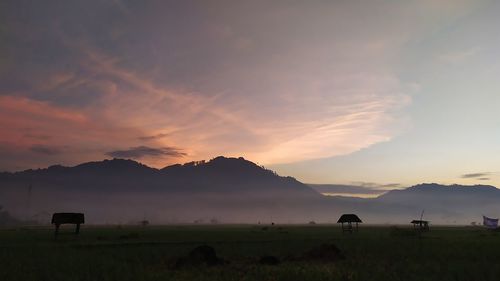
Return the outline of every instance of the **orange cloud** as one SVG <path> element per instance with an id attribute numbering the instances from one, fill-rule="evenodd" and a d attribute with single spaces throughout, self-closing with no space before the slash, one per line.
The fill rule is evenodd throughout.
<path id="1" fill-rule="evenodd" d="M 359 72 L 352 69 L 332 69 L 333 73 L 302 77 L 297 74 L 286 74 L 279 69 L 269 68 L 263 76 L 269 77 L 271 96 L 246 96 L 229 87 L 227 91 L 218 93 L 189 91 L 161 85 L 145 73 L 140 74 L 123 66 L 120 59 L 106 55 L 96 49 L 80 45 L 83 56 L 80 62 L 84 75 L 54 73 L 43 88 L 69 94 L 83 85 L 95 92 L 93 101 L 86 105 L 69 107 L 15 96 L 1 96 L 0 103 L 3 144 L 34 152 L 40 152 L 66 164 L 102 158 L 114 151 L 128 151 L 134 148 L 143 148 L 155 152 L 174 147 L 183 150 L 180 154 L 158 153 L 142 153 L 140 159 L 147 164 L 158 167 L 177 162 L 211 158 L 219 155 L 242 156 L 263 164 L 284 163 L 347 154 L 381 141 L 387 141 L 393 136 L 396 130 L 392 128 L 398 121 L 393 119 L 391 112 L 409 103 L 408 95 L 403 94 L 398 80 L 386 72 Z M 310 69 L 319 68 L 311 62 Z M 119 155 L 139 155 L 132 153 L 123 153 Z M 41 139 L 33 136 L 46 136 Z M 144 136 L 163 136 L 150 138 Z"/>
<path id="2" fill-rule="evenodd" d="M 166 88 L 143 76 L 119 66 L 121 61 L 105 55 L 95 50 L 88 48 L 83 52 L 87 55 L 85 67 L 97 76 L 106 77 L 113 83 L 114 87 L 103 88 L 103 94 L 98 108 L 89 110 L 115 126 L 143 132 L 135 139 L 140 141 L 121 148 L 138 147 L 142 141 L 164 147 L 181 147 L 186 154 L 182 159 L 184 161 L 210 158 L 218 155 L 241 156 L 266 164 L 290 162 L 347 154 L 381 141 L 388 141 L 395 133 L 391 128 L 397 121 L 392 118 L 390 111 L 397 110 L 410 102 L 408 96 L 399 92 L 401 87 L 396 79 L 387 74 L 349 73 L 332 78 L 326 90 L 343 92 L 342 98 L 330 97 L 317 89 L 323 87 L 320 80 L 312 82 L 315 88 L 303 90 L 310 91 L 311 95 L 302 95 L 296 90 L 284 89 L 285 94 L 280 96 L 283 105 L 277 105 L 272 111 L 262 111 L 259 104 L 255 104 L 236 98 L 228 98 L 223 95 L 211 95 Z M 163 166 L 170 161 L 160 158 L 143 159 L 143 161 L 154 166 Z M 162 135 L 162 138 L 139 138 L 145 135 Z M 304 105 L 312 108 L 304 109 Z"/>
<path id="3" fill-rule="evenodd" d="M 34 100 L 23 97 L 9 96 L 0 96 L 0 150 L 5 151 L 16 152 L 16 165 L 23 168 L 44 166 L 56 163 L 71 164 L 103 158 L 106 151 L 114 150 L 135 145 L 137 141 L 135 137 L 145 133 L 128 127 L 121 127 L 111 124 L 99 116 L 92 115 L 82 110 L 64 108 L 44 102 Z M 165 154 L 159 156 L 173 156 Z"/>

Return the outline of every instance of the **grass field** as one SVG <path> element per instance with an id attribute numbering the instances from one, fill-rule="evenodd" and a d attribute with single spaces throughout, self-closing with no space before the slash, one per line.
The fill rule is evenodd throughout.
<path id="1" fill-rule="evenodd" d="M 408 227 L 361 227 L 358 233 L 343 235 L 337 225 L 323 226 L 273 226 L 263 231 L 263 226 L 239 225 L 219 226 L 152 226 L 144 228 L 134 227 L 83 227 L 79 237 L 68 233 L 73 229 L 65 228 L 56 242 L 51 228 L 0 229 L 0 280 L 65 280 L 293 280 L 500 280 L 500 233 L 488 231 L 480 228 L 436 227 L 419 237 Z M 224 259 L 224 264 L 212 266 L 188 266 L 174 269 L 176 259 L 187 255 L 194 248 L 203 244 L 213 247 L 220 258 Z M 334 243 L 344 254 L 346 259 L 330 262 L 293 258 L 299 257 L 305 252 L 324 243 Z M 278 257 L 282 262 L 278 265 L 263 265 L 259 263 L 260 257 L 268 255 Z"/>

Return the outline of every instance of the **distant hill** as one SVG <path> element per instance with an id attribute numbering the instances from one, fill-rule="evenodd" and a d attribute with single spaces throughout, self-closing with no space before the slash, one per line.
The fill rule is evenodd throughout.
<path id="1" fill-rule="evenodd" d="M 382 195 L 375 199 L 376 202 L 384 205 L 401 206 L 424 210 L 427 217 L 445 223 L 450 223 L 481 220 L 483 215 L 500 217 L 500 190 L 493 186 L 485 185 L 463 186 L 465 185 L 441 185 L 433 183 L 429 184 L 420 184 L 401 190 L 392 190 Z"/>
<path id="2" fill-rule="evenodd" d="M 401 190 L 392 190 L 378 197 L 378 200 L 386 202 L 395 202 L 395 203 L 404 201 L 421 202 L 431 202 L 434 204 L 446 204 L 452 202 L 459 203 L 455 200 L 465 200 L 465 203 L 478 203 L 477 200 L 481 200 L 481 202 L 492 200 L 496 200 L 500 198 L 500 190 L 493 186 L 487 185 L 475 185 L 471 186 L 457 185 L 442 185 L 434 183 L 426 183 L 417 185 Z M 410 202 L 405 204 L 411 204 Z"/>
<path id="3" fill-rule="evenodd" d="M 423 209 L 425 218 L 436 224 L 467 224 L 473 221 L 480 221 L 482 215 L 500 217 L 500 190 L 492 186 L 481 185 L 473 186 L 422 184 L 399 190 L 391 190 L 375 198 L 366 199 L 347 196 L 351 194 L 369 194 L 381 191 L 374 189 L 341 185 L 307 185 L 291 177 L 284 177 L 242 158 L 217 157 L 209 161 L 201 161 L 169 166 L 162 169 L 152 168 L 132 160 L 116 159 L 84 163 L 73 167 L 53 166 L 47 168 L 10 173 L 0 173 L 0 203 L 13 215 L 22 218 L 34 218 L 36 214 L 44 214 L 43 222 L 48 221 L 47 214 L 58 211 L 72 211 L 85 212 L 89 223 L 123 223 L 136 222 L 146 218 L 154 223 L 203 222 L 215 221 L 232 222 L 268 223 L 272 222 L 303 223 L 312 220 L 319 222 L 335 222 L 342 213 L 356 213 L 367 223 L 407 223 L 412 219 L 419 218 Z M 324 196 L 319 193 L 341 194 L 344 196 Z"/>
<path id="4" fill-rule="evenodd" d="M 66 190 L 82 190 L 104 192 L 122 192 L 139 191 L 143 192 L 160 191 L 166 191 L 176 193 L 211 193 L 215 192 L 236 193 L 250 193 L 255 194 L 261 192 L 263 196 L 277 195 L 286 197 L 303 196 L 319 196 L 315 191 L 291 177 L 282 177 L 273 172 L 242 158 L 234 158 L 218 157 L 208 161 L 190 162 L 182 165 L 178 164 L 159 169 L 152 168 L 132 160 L 116 159 L 85 163 L 72 167 L 66 167 L 58 165 L 52 166 L 45 169 L 29 170 L 13 173 L 1 173 L 0 178 L 4 182 L 19 184 L 42 186 L 46 188 L 58 188 Z"/>
<path id="5" fill-rule="evenodd" d="M 369 221 L 380 223 L 407 223 L 411 220 L 420 218 L 422 211 L 424 211 L 424 219 L 430 220 L 433 224 L 468 224 L 473 221 L 478 222 L 482 222 L 482 215 L 494 217 L 500 217 L 500 190 L 495 187 L 486 185 L 462 186 L 464 185 L 442 185 L 433 183 L 431 184 L 421 184 L 403 189 L 389 191 L 375 198 L 365 199 L 350 197 L 333 196 L 331 198 L 339 209 L 361 214 L 365 218 Z"/>
<path id="6" fill-rule="evenodd" d="M 4 204 L 13 212 L 27 216 L 26 212 L 39 211 L 71 210 L 92 212 L 96 221 L 103 222 L 110 220 L 125 220 L 130 217 L 154 216 L 163 220 L 194 220 L 204 218 L 216 217 L 231 221 L 242 219 L 263 220 L 270 220 L 274 213 L 277 220 L 281 214 L 292 211 L 296 214 L 302 206 L 311 202 L 323 199 L 321 195 L 306 185 L 290 177 L 282 177 L 273 172 L 242 158 L 217 157 L 209 161 L 201 161 L 169 166 L 162 169 L 152 168 L 132 160 L 116 159 L 85 163 L 72 167 L 66 167 L 58 165 L 42 169 L 0 174 L 0 198 L 8 198 Z M 32 201 L 28 209 L 28 200 Z"/>

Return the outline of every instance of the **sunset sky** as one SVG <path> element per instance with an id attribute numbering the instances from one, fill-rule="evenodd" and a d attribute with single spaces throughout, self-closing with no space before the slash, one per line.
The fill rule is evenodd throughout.
<path id="1" fill-rule="evenodd" d="M 116 1 L 1 1 L 0 7 L 0 170 L 12 171 L 49 166 L 55 164 L 71 165 L 108 158 L 131 158 L 154 167 L 224 156 L 242 156 L 281 174 L 293 176 L 304 182 L 353 184 L 377 188 L 398 187 L 425 182 L 500 185 L 500 1 L 463 0 L 361 1 Z"/>

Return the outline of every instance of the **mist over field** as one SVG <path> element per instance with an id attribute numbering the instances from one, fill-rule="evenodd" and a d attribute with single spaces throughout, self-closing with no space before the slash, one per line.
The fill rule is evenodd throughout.
<path id="1" fill-rule="evenodd" d="M 500 213 L 500 190 L 490 186 L 445 186 L 434 184 L 425 184 L 403 189 L 388 191 L 374 198 L 363 198 L 343 196 L 326 196 L 317 191 L 318 187 L 304 184 L 291 177 L 284 177 L 242 158 L 217 157 L 209 161 L 202 161 L 170 166 L 160 169 L 151 168 L 131 160 L 116 159 L 85 163 L 74 167 L 52 166 L 46 169 L 30 170 L 14 173 L 2 173 L 0 177 L 0 204 L 15 217 L 44 224 L 49 223 L 51 214 L 55 212 L 84 212 L 89 224 L 136 224 L 144 218 L 155 224 L 202 223 L 249 223 L 253 224 L 288 223 L 335 223 L 342 213 L 357 213 L 367 224 L 407 224 L 413 219 L 418 219 L 423 211 L 426 219 L 435 224 L 469 224 L 474 221 L 480 221 L 483 215 L 495 216 Z M 361 192 L 363 188 L 327 185 L 328 190 Z M 366 188 L 365 192 L 374 192 Z"/>

